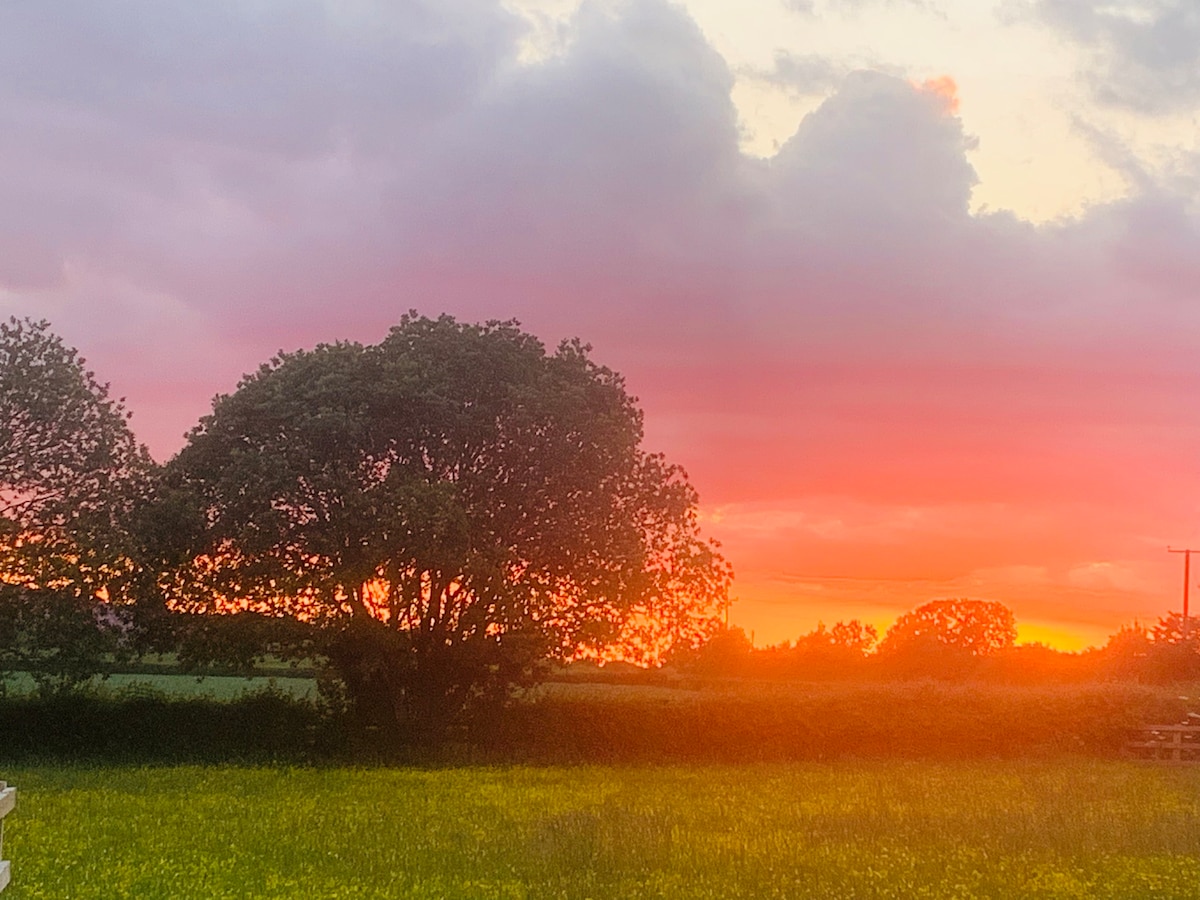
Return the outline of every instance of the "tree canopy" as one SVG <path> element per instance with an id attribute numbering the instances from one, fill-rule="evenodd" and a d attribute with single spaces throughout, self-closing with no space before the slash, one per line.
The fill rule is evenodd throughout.
<path id="1" fill-rule="evenodd" d="M 925 649 L 942 649 L 975 657 L 984 657 L 1011 648 L 1016 640 L 1015 618 L 1011 610 L 999 602 L 962 599 L 948 599 L 929 602 L 900 617 L 886 633 L 880 645 L 880 652 L 886 654 Z"/>
<path id="2" fill-rule="evenodd" d="M 711 542 L 701 538 L 696 517 L 697 495 L 680 468 L 642 449 L 642 416 L 619 375 L 589 359 L 589 347 L 566 341 L 553 353 L 511 321 L 475 325 L 408 314 L 377 346 L 343 342 L 278 356 L 217 400 L 168 469 L 167 485 L 196 509 L 191 563 L 175 572 L 169 588 L 174 608 L 195 613 L 240 610 L 299 621 L 319 640 L 358 703 L 397 723 L 426 721 L 471 702 L 492 684 L 502 688 L 538 657 L 609 653 L 645 663 L 672 645 L 695 645 L 712 633 L 727 595 L 730 570 Z"/>
<path id="3" fill-rule="evenodd" d="M 106 644 L 98 627 L 98 599 L 120 600 L 132 572 L 128 526 L 130 514 L 144 496 L 151 462 L 130 431 L 122 402 L 110 398 L 107 385 L 98 383 L 77 352 L 55 335 L 47 322 L 15 319 L 0 323 L 0 669 L 22 666 L 49 677 L 67 679 L 85 674 Z"/>
<path id="4" fill-rule="evenodd" d="M 76 543 L 87 544 L 110 540 L 120 516 L 136 498 L 131 488 L 141 481 L 150 460 L 129 429 L 122 402 L 109 397 L 108 385 L 98 383 L 76 350 L 65 345 L 46 322 L 14 319 L 0 324 L 0 511 L 5 529 L 69 535 Z"/>

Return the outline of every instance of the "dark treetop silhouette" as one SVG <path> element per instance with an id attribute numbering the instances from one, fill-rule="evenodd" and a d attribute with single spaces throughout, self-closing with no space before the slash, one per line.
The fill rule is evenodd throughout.
<path id="1" fill-rule="evenodd" d="M 335 668 L 362 714 L 409 735 L 437 733 L 453 713 L 502 694 L 540 659 L 609 652 L 649 661 L 672 645 L 695 645 L 713 633 L 731 575 L 713 543 L 698 535 L 695 492 L 679 468 L 642 449 L 642 416 L 618 375 L 592 362 L 579 341 L 565 342 L 553 354 L 511 322 L 474 325 L 408 314 L 378 346 L 340 343 L 278 356 L 216 402 L 167 469 L 165 492 L 194 513 L 190 553 L 160 585 L 176 609 L 198 613 L 238 609 L 294 621 Z"/>
<path id="2" fill-rule="evenodd" d="M 901 616 L 887 632 L 879 648 L 881 654 L 902 653 L 923 646 L 935 646 L 950 651 L 976 657 L 986 656 L 1011 648 L 1017 636 L 1013 612 L 999 602 L 962 599 L 947 599 L 929 602 Z"/>
<path id="3" fill-rule="evenodd" d="M 130 515 L 145 497 L 152 462 L 129 430 L 125 410 L 87 370 L 83 359 L 50 331 L 48 323 L 13 319 L 0 324 L 0 670 L 27 669 L 44 685 L 65 685 L 90 676 L 102 654 L 112 650 L 113 632 L 106 633 L 97 616 L 101 596 L 108 597 L 111 622 L 132 586 Z"/>

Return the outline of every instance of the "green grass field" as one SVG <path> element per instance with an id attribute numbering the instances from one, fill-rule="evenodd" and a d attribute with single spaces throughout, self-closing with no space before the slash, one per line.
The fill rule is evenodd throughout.
<path id="1" fill-rule="evenodd" d="M 409 769 L 64 766 L 10 767 L 0 775 L 20 788 L 18 808 L 7 820 L 3 854 L 13 861 L 14 880 L 3 900 L 118 898 L 633 898 L 1196 897 L 1200 891 L 1200 771 L 1110 761 L 935 763 L 894 762 L 710 767 L 593 767 Z"/>

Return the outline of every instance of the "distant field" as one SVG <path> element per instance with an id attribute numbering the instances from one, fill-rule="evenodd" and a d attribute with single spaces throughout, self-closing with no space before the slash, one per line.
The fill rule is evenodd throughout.
<path id="1" fill-rule="evenodd" d="M 316 683 L 314 678 L 279 675 L 248 677 L 220 675 L 197 676 L 188 674 L 135 674 L 119 673 L 92 680 L 92 687 L 102 695 L 117 696 L 148 692 L 179 698 L 202 697 L 219 700 L 228 700 L 270 688 L 297 698 L 316 699 Z M 32 678 L 24 673 L 14 673 L 5 680 L 8 694 L 19 696 L 31 693 L 35 686 Z"/>
<path id="2" fill-rule="evenodd" d="M 857 763 L 699 767 L 592 767 L 409 769 L 10 767 L 0 775 L 20 788 L 19 806 L 6 822 L 5 855 L 13 860 L 14 881 L 4 900 L 194 898 L 849 898 L 1195 898 L 1200 880 L 1200 771 L 1094 761 L 983 763 Z"/>

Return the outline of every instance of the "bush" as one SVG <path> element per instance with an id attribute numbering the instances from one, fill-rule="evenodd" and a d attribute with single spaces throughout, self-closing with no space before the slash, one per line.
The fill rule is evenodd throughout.
<path id="1" fill-rule="evenodd" d="M 1106 757 L 1119 756 L 1131 732 L 1146 723 L 1178 721 L 1186 704 L 1172 691 L 1135 685 L 1091 684 L 1068 687 L 1028 687 L 924 681 L 895 684 L 841 684 L 747 685 L 725 690 L 692 691 L 622 688 L 584 693 L 565 688 L 513 709 L 489 744 L 493 758 L 548 762 L 734 762 L 878 758 L 955 759 L 1082 754 Z"/>
<path id="2" fill-rule="evenodd" d="M 26 759 L 100 758 L 150 762 L 267 761 L 303 761 L 337 752 L 344 744 L 335 723 L 312 704 L 269 688 L 228 702 L 204 698 L 171 698 L 143 687 L 110 695 L 93 692 L 12 697 L 0 700 L 0 755 L 7 760 Z"/>
<path id="3" fill-rule="evenodd" d="M 1057 687 L 914 681 L 899 683 L 727 683 L 694 690 L 642 685 L 558 684 L 508 708 L 500 718 L 477 719 L 450 744 L 412 748 L 390 745 L 383 731 L 353 728 L 350 717 L 271 690 L 228 701 L 171 698 L 144 690 L 113 695 L 95 694 L 19 697 L 0 700 L 0 758 L 6 760 L 96 760 L 152 763 L 203 762 L 338 762 L 731 763 L 850 759 L 960 760 L 1075 755 L 1118 757 L 1131 733 L 1145 724 L 1178 722 L 1188 709 L 1177 688 L 1095 683 Z"/>

